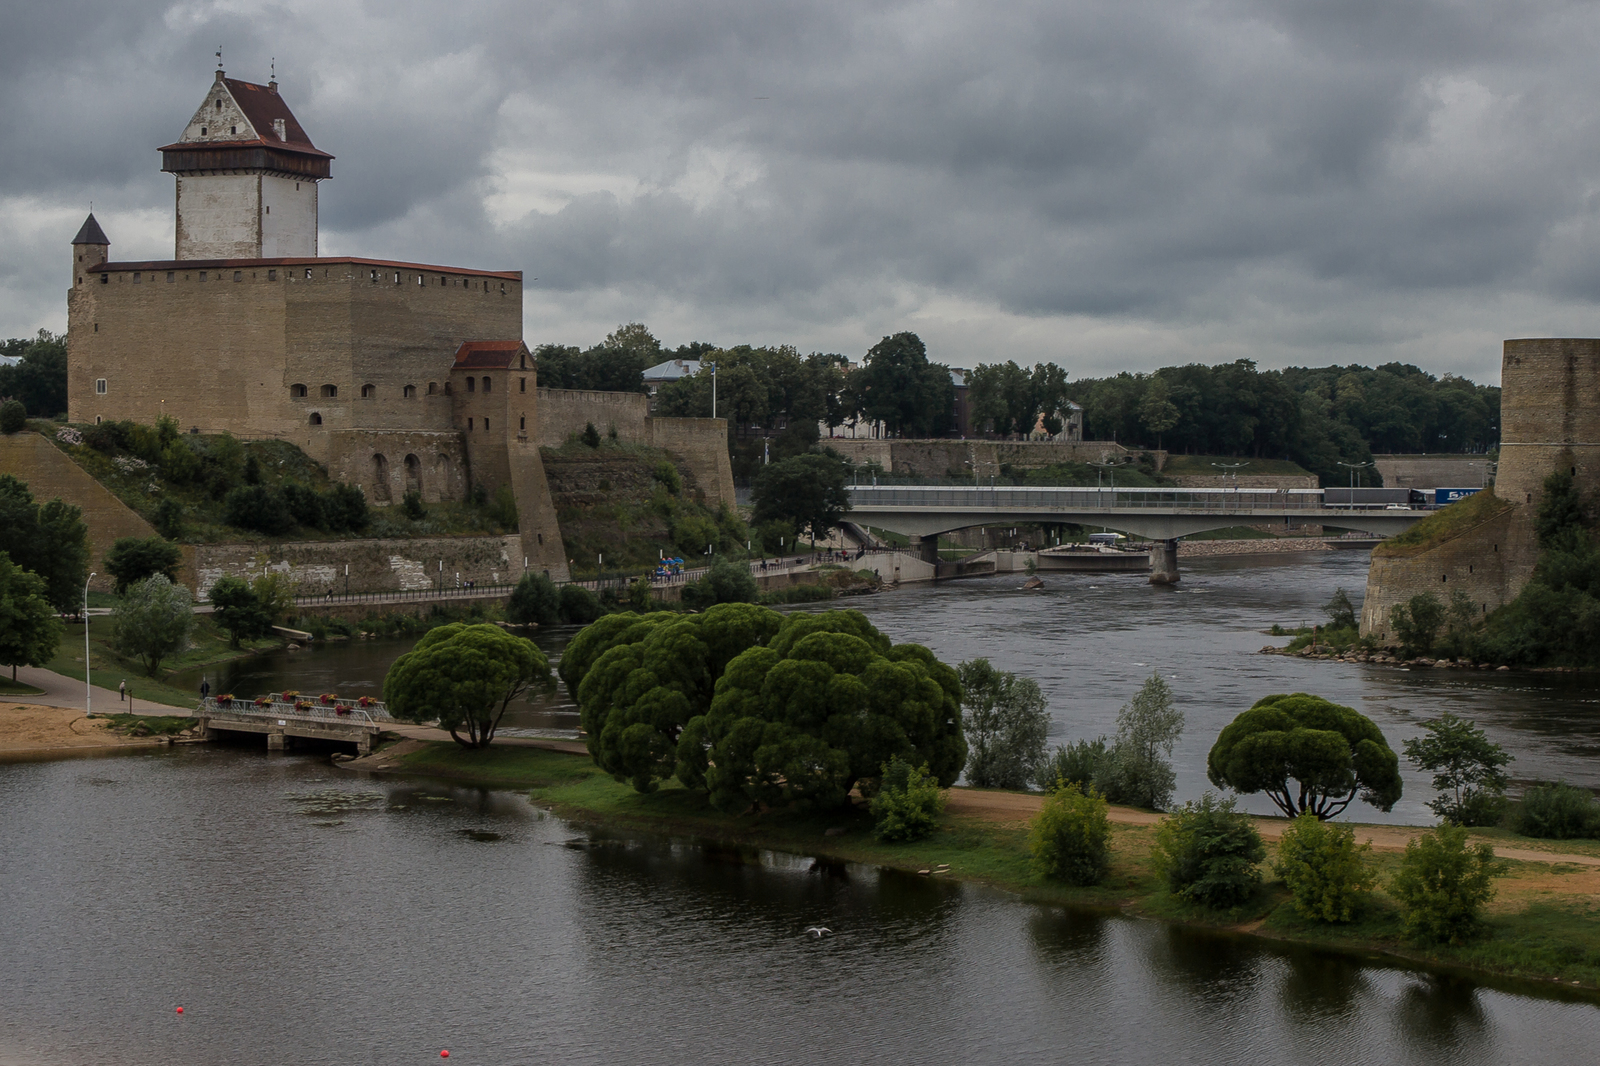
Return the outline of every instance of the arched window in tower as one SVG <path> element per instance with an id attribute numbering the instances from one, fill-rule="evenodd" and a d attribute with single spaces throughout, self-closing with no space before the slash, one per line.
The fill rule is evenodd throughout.
<path id="1" fill-rule="evenodd" d="M 332 384 L 324 384 L 319 391 L 322 398 L 336 398 L 338 393 L 337 386 Z"/>
<path id="2" fill-rule="evenodd" d="M 376 393 L 376 389 L 374 385 L 369 383 L 362 386 L 360 392 L 361 397 L 365 399 L 375 398 Z"/>
<path id="3" fill-rule="evenodd" d="M 379 502 L 388 503 L 392 499 L 389 481 L 388 463 L 385 456 L 380 453 L 375 453 L 372 457 L 373 498 Z"/>
<path id="4" fill-rule="evenodd" d="M 486 375 L 482 380 L 483 393 L 487 393 L 491 391 L 492 379 Z"/>
<path id="5" fill-rule="evenodd" d="M 309 424 L 313 426 L 319 426 L 323 424 L 322 416 L 317 412 L 312 412 L 309 416 Z"/>
<path id="6" fill-rule="evenodd" d="M 291 397 L 298 399 L 306 398 L 308 394 L 308 387 L 304 384 L 297 383 L 290 385 Z"/>
<path id="7" fill-rule="evenodd" d="M 422 490 L 422 472 L 420 460 L 415 454 L 407 454 L 404 459 L 406 492 L 414 491 L 421 494 Z"/>
<path id="8" fill-rule="evenodd" d="M 438 453 L 434 458 L 432 466 L 432 483 L 436 499 L 446 499 L 452 491 L 451 484 L 451 463 L 449 457 L 442 453 Z"/>
<path id="9" fill-rule="evenodd" d="M 476 379 L 472 377 L 466 377 L 467 392 L 472 393 L 476 391 Z"/>
<path id="10" fill-rule="evenodd" d="M 417 394 L 417 387 L 412 384 L 408 384 L 403 387 L 403 398 L 415 398 Z"/>

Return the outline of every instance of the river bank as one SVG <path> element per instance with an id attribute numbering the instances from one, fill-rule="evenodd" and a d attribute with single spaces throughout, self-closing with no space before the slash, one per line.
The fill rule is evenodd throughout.
<path id="1" fill-rule="evenodd" d="M 807 815 L 781 811 L 733 818 L 711 809 L 705 797 L 670 784 L 647 796 L 611 779 L 583 756 L 525 746 L 470 752 L 452 745 L 412 740 L 344 766 L 376 773 L 440 777 L 494 789 L 525 790 L 533 803 L 567 820 L 604 832 L 639 832 L 808 856 L 821 863 L 860 863 L 993 886 L 1035 902 L 1106 908 L 1122 914 L 1421 964 L 1600 993 L 1600 929 L 1593 903 L 1600 890 L 1600 843 L 1531 841 L 1492 831 L 1474 834 L 1495 844 L 1507 868 L 1479 939 L 1461 946 L 1419 947 L 1402 939 L 1398 911 L 1382 890 L 1373 893 L 1363 917 L 1344 927 L 1327 926 L 1298 917 L 1286 889 L 1270 873 L 1256 903 L 1223 915 L 1184 905 L 1168 894 L 1149 858 L 1159 814 L 1117 807 L 1112 810 L 1112 869 L 1101 885 L 1081 888 L 1044 881 L 1029 870 L 1025 828 L 1041 797 L 954 788 L 941 826 L 930 838 L 904 845 L 876 841 L 864 809 Z M 1373 841 L 1372 857 L 1383 881 L 1393 873 L 1414 827 L 1360 825 L 1357 835 Z M 1283 819 L 1257 818 L 1264 837 L 1274 841 L 1287 823 Z"/>

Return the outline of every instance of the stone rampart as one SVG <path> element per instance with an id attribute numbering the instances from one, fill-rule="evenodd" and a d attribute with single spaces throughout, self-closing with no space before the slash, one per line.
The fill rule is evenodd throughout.
<path id="1" fill-rule="evenodd" d="M 562 390 L 539 388 L 537 397 L 538 419 L 536 443 L 544 447 L 558 447 L 574 436 L 582 433 L 591 423 L 602 436 L 607 436 L 614 429 L 619 440 L 633 443 L 652 444 L 647 424 L 649 417 L 649 397 L 642 393 L 609 392 L 593 390 Z"/>
<path id="2" fill-rule="evenodd" d="M 999 474 L 1001 466 L 1032 468 L 1067 462 L 1090 463 L 1132 456 L 1135 452 L 1114 442 L 1003 441 L 942 439 L 922 440 L 885 440 L 830 439 L 821 441 L 857 466 L 876 462 L 887 474 L 929 478 L 972 477 L 974 463 L 980 477 Z M 1164 463 L 1167 452 L 1151 451 L 1159 469 Z"/>
<path id="3" fill-rule="evenodd" d="M 646 420 L 651 444 L 666 451 L 673 460 L 689 472 L 709 505 L 714 507 L 724 503 L 731 508 L 736 500 L 727 441 L 727 423 L 726 419 L 652 417 Z"/>
<path id="4" fill-rule="evenodd" d="M 203 544 L 194 546 L 195 592 L 202 596 L 221 576 L 254 577 L 268 571 L 283 573 L 298 583 L 298 594 L 304 596 L 326 593 L 408 591 L 466 582 L 493 584 L 518 580 L 523 572 L 522 540 L 518 535 L 400 539 L 372 539 L 308 542 Z"/>
<path id="5" fill-rule="evenodd" d="M 468 468 L 466 452 L 460 432 L 377 430 L 353 429 L 329 433 L 325 461 L 331 479 L 360 486 L 375 507 L 399 503 L 408 490 L 419 490 L 425 502 L 460 501 L 467 498 Z"/>
<path id="6" fill-rule="evenodd" d="M 48 440 L 36 433 L 25 431 L 10 435 L 0 435 L 0 473 L 10 474 L 27 483 L 36 501 L 42 503 L 58 498 L 82 511 L 87 525 L 91 555 L 89 569 L 97 574 L 89 586 L 96 591 L 111 591 L 113 584 L 104 564 L 104 555 L 117 539 L 125 537 L 149 538 L 157 533 L 146 521 L 93 478 Z"/>

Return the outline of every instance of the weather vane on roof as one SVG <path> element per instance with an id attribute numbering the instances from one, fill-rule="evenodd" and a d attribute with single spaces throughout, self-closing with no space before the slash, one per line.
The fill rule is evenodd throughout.
<path id="1" fill-rule="evenodd" d="M 271 80 L 275 81 L 275 57 L 272 57 L 270 65 L 270 76 Z"/>
<path id="2" fill-rule="evenodd" d="M 217 60 L 217 68 L 219 71 L 223 69 L 221 45 L 215 53 Z"/>

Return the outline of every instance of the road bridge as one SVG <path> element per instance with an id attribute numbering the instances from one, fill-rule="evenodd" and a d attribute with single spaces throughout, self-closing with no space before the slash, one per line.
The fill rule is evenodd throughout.
<path id="1" fill-rule="evenodd" d="M 1328 525 L 1386 536 L 1400 533 L 1432 512 L 1423 509 L 1326 506 L 1321 490 L 1111 488 L 921 485 L 857 485 L 850 487 L 850 521 L 910 536 L 920 546 L 923 559 L 937 562 L 937 535 L 975 526 L 1058 523 L 1100 527 L 1152 540 L 1150 582 L 1177 582 L 1177 539 L 1213 529 L 1250 525 Z"/>

